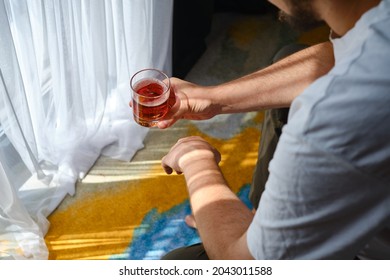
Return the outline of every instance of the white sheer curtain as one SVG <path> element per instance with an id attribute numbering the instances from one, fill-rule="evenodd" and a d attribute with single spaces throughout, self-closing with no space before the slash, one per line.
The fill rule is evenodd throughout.
<path id="1" fill-rule="evenodd" d="M 137 150 L 143 147 L 143 141 L 148 130 L 135 124 L 128 103 L 130 99 L 129 86 L 129 76 L 141 68 L 154 67 L 171 74 L 171 33 L 173 0 L 0 0 L 0 164 L 0 259 L 46 259 L 48 255 L 44 240 L 49 225 L 46 218 L 59 204 L 67 194 L 74 195 L 76 180 L 84 177 L 100 154 L 123 160 L 130 160 Z"/>

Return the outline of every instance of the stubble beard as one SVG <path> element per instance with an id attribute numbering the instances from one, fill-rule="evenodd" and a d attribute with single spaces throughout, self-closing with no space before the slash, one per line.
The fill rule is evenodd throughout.
<path id="1" fill-rule="evenodd" d="M 307 31 L 316 27 L 323 25 L 325 21 L 322 21 L 317 13 L 314 9 L 311 0 L 290 0 L 291 10 L 290 14 L 285 13 L 287 12 L 281 11 L 279 13 L 279 20 L 287 23 L 291 26 L 298 31 Z"/>

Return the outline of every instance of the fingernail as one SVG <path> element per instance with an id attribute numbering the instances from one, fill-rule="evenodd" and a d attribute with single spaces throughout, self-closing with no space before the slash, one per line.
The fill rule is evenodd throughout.
<path id="1" fill-rule="evenodd" d="M 159 121 L 157 125 L 158 125 L 158 128 L 163 129 L 167 128 L 168 124 L 168 121 Z"/>

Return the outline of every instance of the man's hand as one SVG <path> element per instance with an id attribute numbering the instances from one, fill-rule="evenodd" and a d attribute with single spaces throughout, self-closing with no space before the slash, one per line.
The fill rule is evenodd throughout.
<path id="1" fill-rule="evenodd" d="M 221 159 L 220 153 L 216 149 L 203 139 L 197 136 L 193 136 L 180 139 L 171 149 L 167 155 L 162 159 L 162 166 L 167 174 L 170 174 L 174 171 L 179 174 L 183 173 L 185 168 L 191 165 L 196 165 L 200 164 L 205 161 L 215 162 L 217 166 Z"/>
<path id="2" fill-rule="evenodd" d="M 163 119 L 159 121 L 158 126 L 160 129 L 164 129 L 173 125 L 178 119 L 199 120 L 205 120 L 214 117 L 217 113 L 215 106 L 211 103 L 210 96 L 208 93 L 207 87 L 203 87 L 177 78 L 171 78 L 171 95 L 170 99 L 176 99 L 176 102 L 171 107 L 167 115 L 163 117 Z"/>

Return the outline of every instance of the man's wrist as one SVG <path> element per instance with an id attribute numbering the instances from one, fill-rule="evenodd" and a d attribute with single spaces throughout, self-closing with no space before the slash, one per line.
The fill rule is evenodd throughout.
<path id="1" fill-rule="evenodd" d="M 195 162 L 188 163 L 184 168 L 183 173 L 186 179 L 188 190 L 191 197 L 195 191 L 204 187 L 217 186 L 226 186 L 226 183 L 221 171 L 216 161 L 212 159 L 208 159 L 204 158 Z"/>
<path id="2" fill-rule="evenodd" d="M 200 170 L 206 166 L 218 166 L 218 162 L 217 164 L 214 153 L 210 150 L 209 150 L 203 149 L 205 150 L 195 150 L 187 153 L 180 158 L 178 163 L 180 167 L 184 174 L 188 169 L 193 169 Z"/>

